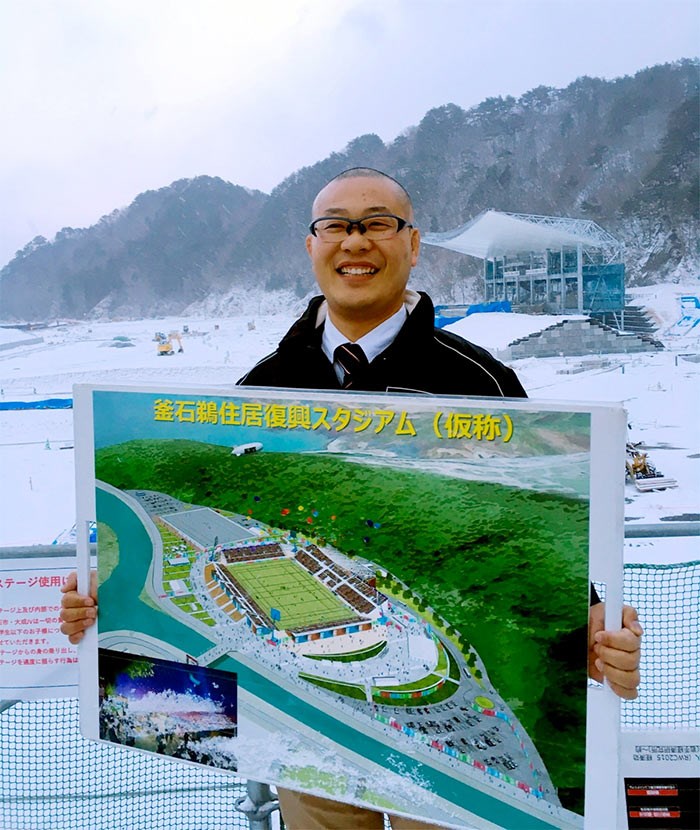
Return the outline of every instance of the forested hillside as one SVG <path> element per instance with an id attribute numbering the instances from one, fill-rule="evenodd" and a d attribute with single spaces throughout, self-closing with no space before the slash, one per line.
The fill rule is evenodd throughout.
<path id="1" fill-rule="evenodd" d="M 464 223 L 483 209 L 578 217 L 596 221 L 624 242 L 629 283 L 661 281 L 698 273 L 698 160 L 699 134 L 698 61 L 688 60 L 642 70 L 633 76 L 607 81 L 583 76 L 564 89 L 538 87 L 518 98 L 490 98 L 468 111 L 449 103 L 429 111 L 422 120 L 386 145 L 376 134 L 357 137 L 344 150 L 292 174 L 267 196 L 206 175 L 141 194 L 127 208 L 114 212 L 87 229 L 64 228 L 52 241 L 36 237 L 0 271 L 0 320 L 93 316 L 136 316 L 231 309 L 256 290 L 259 296 L 303 296 L 314 288 L 303 243 L 313 197 L 326 180 L 347 167 L 369 164 L 400 178 L 414 198 L 418 224 L 424 231 L 444 231 Z M 460 300 L 473 294 L 479 262 L 444 251 L 425 248 L 413 282 L 443 300 Z"/>

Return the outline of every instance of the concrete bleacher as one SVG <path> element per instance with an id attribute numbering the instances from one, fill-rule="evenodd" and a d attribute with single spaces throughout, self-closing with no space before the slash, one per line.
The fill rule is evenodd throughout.
<path id="1" fill-rule="evenodd" d="M 323 565 L 305 551 L 298 551 L 295 555 L 294 559 L 311 574 L 314 575 L 318 574 L 325 566 Z"/>
<path id="2" fill-rule="evenodd" d="M 646 308 L 642 306 L 628 304 L 624 306 L 621 312 L 601 312 L 592 314 L 591 316 L 606 325 L 628 332 L 653 336 L 658 329 L 657 325 L 652 318 Z"/>
<path id="3" fill-rule="evenodd" d="M 337 594 L 341 597 L 356 610 L 363 614 L 367 614 L 374 610 L 374 604 L 367 599 L 363 597 L 353 588 L 346 583 L 340 586 L 337 590 Z"/>
<path id="4" fill-rule="evenodd" d="M 545 329 L 514 341 L 508 345 L 507 349 L 499 353 L 500 359 L 516 359 L 530 357 L 550 357 L 595 354 L 610 354 L 648 352 L 653 352 L 664 348 L 660 342 L 643 333 L 622 333 L 591 318 L 584 319 L 565 319 Z"/>
<path id="5" fill-rule="evenodd" d="M 333 561 L 317 546 L 311 544 L 304 550 L 298 552 L 295 556 L 296 561 L 310 573 L 330 588 L 353 608 L 362 614 L 367 614 L 372 612 L 376 606 L 375 592 L 358 578 Z"/>

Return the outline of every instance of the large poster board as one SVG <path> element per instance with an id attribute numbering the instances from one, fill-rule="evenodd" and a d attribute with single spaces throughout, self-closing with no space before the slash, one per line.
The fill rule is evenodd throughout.
<path id="1" fill-rule="evenodd" d="M 620 618 L 625 413 L 617 406 L 239 388 L 230 396 L 211 389 L 77 386 L 74 393 L 79 527 L 98 520 L 98 630 L 81 644 L 81 722 L 86 736 L 232 770 L 246 777 L 459 828 L 578 828 L 588 826 L 614 826 L 617 811 L 617 707 L 610 690 L 590 689 L 585 676 L 590 579 L 605 581 L 610 619 Z M 87 557 L 80 576 L 87 585 Z"/>

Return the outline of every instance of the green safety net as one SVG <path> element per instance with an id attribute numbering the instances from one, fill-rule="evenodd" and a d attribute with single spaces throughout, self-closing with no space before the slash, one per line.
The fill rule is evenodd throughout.
<path id="1" fill-rule="evenodd" d="M 636 607 L 644 630 L 639 697 L 634 701 L 622 702 L 622 728 L 639 730 L 664 729 L 692 730 L 700 727 L 700 560 L 688 563 L 663 565 L 643 564 L 626 565 L 624 572 L 624 601 Z"/>
<path id="2" fill-rule="evenodd" d="M 249 826 L 247 818 L 236 810 L 235 802 L 246 795 L 245 782 L 234 776 L 160 758 L 154 755 L 86 740 L 79 734 L 78 699 L 20 702 L 0 713 L 0 829 L 5 830 L 241 830 Z"/>

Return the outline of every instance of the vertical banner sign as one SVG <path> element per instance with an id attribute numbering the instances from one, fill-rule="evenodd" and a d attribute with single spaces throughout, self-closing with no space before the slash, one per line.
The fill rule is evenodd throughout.
<path id="1" fill-rule="evenodd" d="M 611 691 L 587 684 L 587 627 L 591 579 L 605 581 L 608 598 L 620 597 L 625 414 L 621 407 L 543 402 L 240 388 L 227 397 L 207 388 L 75 388 L 79 526 L 98 521 L 98 631 L 81 644 L 81 723 L 86 736 L 229 770 L 245 777 L 458 828 L 583 828 L 613 826 L 617 812 L 617 705 Z M 84 556 L 80 577 L 87 585 L 88 563 Z"/>

